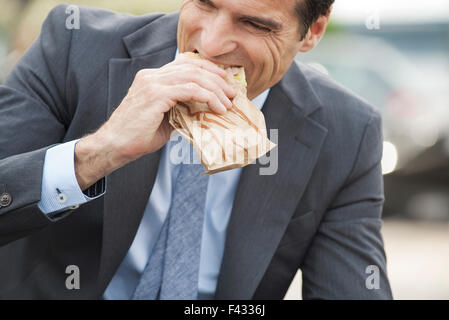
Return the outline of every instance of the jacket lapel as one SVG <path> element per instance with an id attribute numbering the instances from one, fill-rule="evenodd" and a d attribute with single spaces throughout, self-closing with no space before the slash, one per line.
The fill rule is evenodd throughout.
<path id="1" fill-rule="evenodd" d="M 105 290 L 131 245 L 138 228 L 150 195 L 156 177 L 161 151 L 146 155 L 107 176 L 107 191 L 104 198 L 103 241 L 100 266 L 99 283 L 101 295 Z M 175 55 L 176 47 L 177 14 L 164 16 L 148 24 L 134 33 L 124 38 L 124 44 L 131 58 L 114 58 L 109 60 L 109 82 L 107 119 L 121 103 L 133 81 L 136 73 L 142 68 L 158 68 L 172 61 Z"/>
<path id="2" fill-rule="evenodd" d="M 267 129 L 278 129 L 278 169 L 275 175 L 260 175 L 258 170 L 262 167 L 258 163 L 244 167 L 238 186 L 228 227 L 226 243 L 215 296 L 216 299 L 251 299 L 269 264 L 307 185 L 318 158 L 322 144 L 328 131 L 308 116 L 320 107 L 320 102 L 297 65 L 293 63 L 281 82 L 273 88 L 262 110 L 266 119 Z"/>

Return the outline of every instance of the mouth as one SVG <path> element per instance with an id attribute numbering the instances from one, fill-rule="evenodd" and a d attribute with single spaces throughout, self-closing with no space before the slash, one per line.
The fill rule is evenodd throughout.
<path id="1" fill-rule="evenodd" d="M 221 63 L 210 59 L 206 59 L 221 67 L 224 69 L 233 68 L 240 68 L 244 66 L 238 65 L 234 65 Z M 199 50 L 194 49 L 192 52 L 196 54 L 201 54 L 197 51 Z"/>

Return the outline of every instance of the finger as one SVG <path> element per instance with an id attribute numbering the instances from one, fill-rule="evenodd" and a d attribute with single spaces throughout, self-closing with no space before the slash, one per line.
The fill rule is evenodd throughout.
<path id="1" fill-rule="evenodd" d="M 180 83 L 180 75 L 184 81 L 191 79 L 186 79 L 186 75 L 192 75 L 195 79 L 199 79 L 197 75 L 201 75 L 202 78 L 208 78 L 208 81 L 213 81 L 217 83 L 224 91 L 225 95 L 230 98 L 234 98 L 236 94 L 235 90 L 221 77 L 214 73 L 208 70 L 202 68 L 193 64 L 185 63 L 181 64 L 168 64 L 155 72 L 158 74 L 150 73 L 146 73 L 152 77 L 157 77 L 160 79 L 159 82 L 174 85 Z M 161 76 L 166 76 L 170 81 L 166 81 Z"/>
<path id="2" fill-rule="evenodd" d="M 187 102 L 193 100 L 198 102 L 207 103 L 210 109 L 216 113 L 223 114 L 227 112 L 227 109 L 219 99 L 216 94 L 204 88 L 193 82 L 177 85 L 170 88 L 172 92 L 173 100 L 178 101 Z"/>
<path id="3" fill-rule="evenodd" d="M 194 75 L 200 76 L 200 79 L 206 79 L 212 77 L 212 80 L 221 88 L 222 88 L 226 96 L 231 98 L 235 97 L 236 93 L 234 89 L 222 78 L 219 76 L 204 69 L 196 67 L 192 67 L 195 68 L 193 74 Z"/>
<path id="4" fill-rule="evenodd" d="M 182 72 L 179 72 L 179 70 L 173 70 L 172 73 L 165 75 L 170 79 L 168 84 L 173 85 L 181 84 L 190 82 L 194 82 L 206 89 L 215 93 L 219 98 L 222 103 L 228 108 L 232 108 L 232 101 L 227 97 L 233 98 L 236 94 L 233 88 L 229 85 L 221 78 L 214 74 L 209 72 L 195 67 L 190 66 Z"/>
<path id="5" fill-rule="evenodd" d="M 179 55 L 175 61 L 174 60 L 173 64 L 181 64 L 188 63 L 209 71 L 214 73 L 225 79 L 227 75 L 226 74 L 225 70 L 219 67 L 215 64 L 205 59 L 196 59 L 187 57 L 183 55 Z"/>

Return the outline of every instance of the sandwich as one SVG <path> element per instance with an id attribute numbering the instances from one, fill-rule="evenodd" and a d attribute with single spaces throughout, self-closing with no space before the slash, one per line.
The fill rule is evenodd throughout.
<path id="1" fill-rule="evenodd" d="M 243 167 L 252 163 L 275 147 L 277 146 L 268 139 L 264 115 L 247 97 L 247 86 L 244 68 L 218 66 L 226 70 L 227 76 L 226 81 L 235 90 L 236 95 L 232 100 L 232 108 L 222 115 L 213 112 L 207 104 L 194 101 L 179 102 L 169 111 L 169 122 L 174 129 L 192 144 L 206 170 L 205 174 L 212 174 L 223 171 Z M 183 53 L 191 58 L 202 59 L 200 55 L 195 53 Z"/>

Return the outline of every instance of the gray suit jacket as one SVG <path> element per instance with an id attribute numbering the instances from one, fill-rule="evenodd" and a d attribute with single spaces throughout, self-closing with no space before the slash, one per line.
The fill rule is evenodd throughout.
<path id="1" fill-rule="evenodd" d="M 106 186 L 106 195 L 77 208 L 54 214 L 51 220 L 36 207 L 41 195 L 41 182 L 45 152 L 50 146 L 78 138 L 99 128 L 108 118 L 126 94 L 137 71 L 143 68 L 157 68 L 171 61 L 175 53 L 178 14 L 165 15 L 155 14 L 136 17 L 81 6 L 81 25 L 79 30 L 65 29 L 65 4 L 53 9 L 45 22 L 41 34 L 14 69 L 0 89 L 0 194 L 4 191 L 12 196 L 11 204 L 0 208 L 0 298 L 38 299 L 100 299 L 108 284 L 131 245 L 150 195 L 157 171 L 160 152 L 147 155 L 125 166 L 98 182 L 87 191 L 92 195 L 101 192 Z M 230 219 L 215 299 L 282 299 L 298 269 L 303 271 L 303 298 L 390 299 L 391 293 L 386 273 L 386 261 L 381 233 L 381 213 L 384 197 L 380 163 L 382 150 L 381 121 L 377 112 L 363 101 L 322 75 L 303 65 L 294 63 L 280 82 L 273 87 L 263 109 L 268 129 L 279 129 L 278 151 L 280 167 L 275 175 L 259 175 L 259 163 L 243 168 Z M 68 290 L 65 285 L 66 266 L 74 264 L 80 267 L 81 285 L 80 290 Z M 379 268 L 379 289 L 368 289 L 365 282 L 370 275 L 366 270 L 371 264 Z"/>

